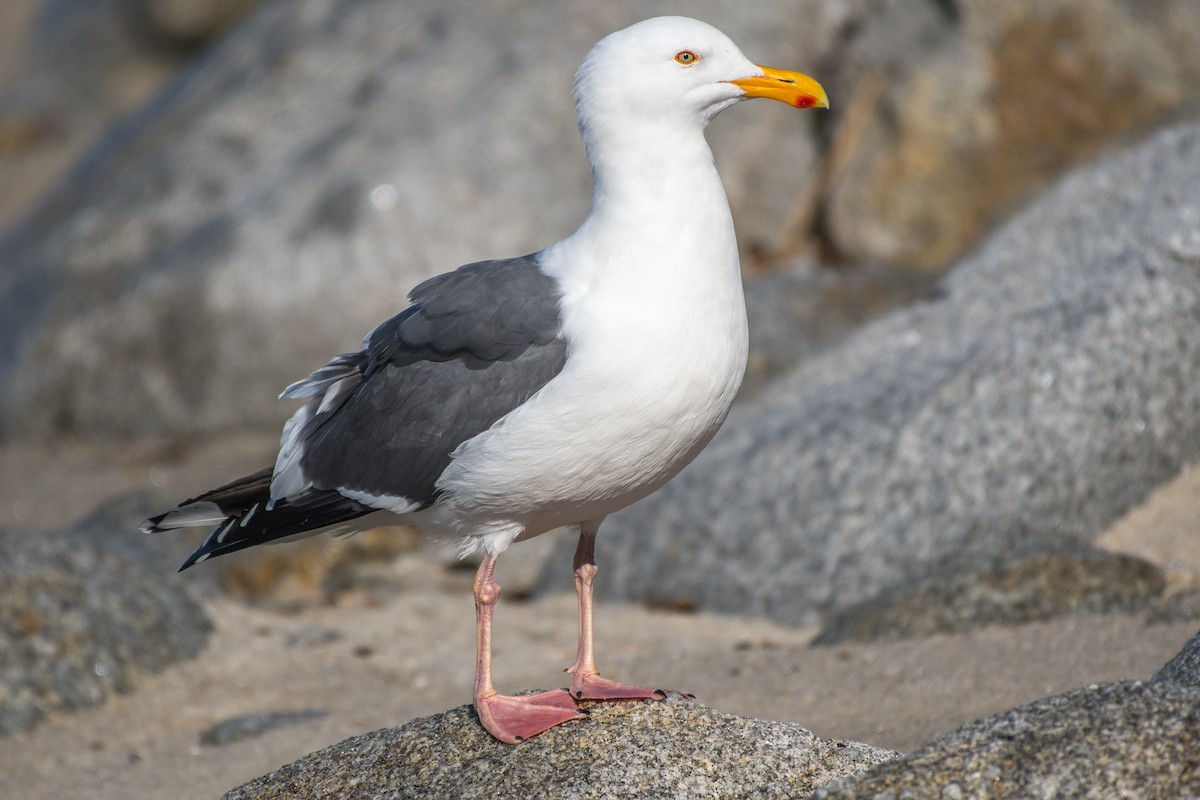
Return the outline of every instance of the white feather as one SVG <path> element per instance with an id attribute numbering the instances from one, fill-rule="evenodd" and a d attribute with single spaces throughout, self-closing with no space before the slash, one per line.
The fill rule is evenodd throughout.
<path id="1" fill-rule="evenodd" d="M 157 524 L 158 529 L 168 529 L 192 527 L 210 527 L 224 522 L 227 517 L 214 503 L 203 501 L 190 504 L 167 513 Z"/>

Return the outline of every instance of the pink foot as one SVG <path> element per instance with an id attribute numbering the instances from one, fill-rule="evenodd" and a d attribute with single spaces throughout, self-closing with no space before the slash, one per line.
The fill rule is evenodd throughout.
<path id="1" fill-rule="evenodd" d="M 554 690 L 533 695 L 516 697 L 494 694 L 487 697 L 477 697 L 474 702 L 475 709 L 485 729 L 495 738 L 504 743 L 515 744 L 538 735 L 555 726 L 573 719 L 583 718 L 587 715 L 577 709 L 570 695 L 562 690 Z"/>
<path id="2" fill-rule="evenodd" d="M 570 696 L 577 700 L 664 699 L 670 691 L 640 686 L 628 685 L 607 679 L 593 672 L 582 674 L 576 672 L 570 691 Z M 689 699 L 695 699 L 690 695 L 685 695 Z"/>

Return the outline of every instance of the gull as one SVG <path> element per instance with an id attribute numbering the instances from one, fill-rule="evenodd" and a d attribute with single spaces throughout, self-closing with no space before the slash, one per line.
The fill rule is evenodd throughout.
<path id="1" fill-rule="evenodd" d="M 726 418 L 743 376 L 748 351 L 747 324 L 733 220 L 704 132 L 715 115 L 747 98 L 766 97 L 800 108 L 829 107 L 819 83 L 800 73 L 755 65 L 723 33 L 705 23 L 682 17 L 659 17 L 611 34 L 594 46 L 577 72 L 574 90 L 578 122 L 594 182 L 591 208 L 577 232 L 531 255 L 472 263 L 419 284 L 409 294 L 411 305 L 370 332 L 357 352 L 339 355 L 281 395 L 306 401 L 285 424 L 275 465 L 210 491 L 141 524 L 146 533 L 200 525 L 214 528 L 180 570 L 210 558 L 299 534 L 370 527 L 380 512 L 459 543 L 462 555 L 483 552 L 474 583 L 477 641 L 473 704 L 485 729 L 501 742 L 516 743 L 583 715 L 579 701 L 662 698 L 664 691 L 603 678 L 596 669 L 593 635 L 594 546 L 603 519 L 662 487 L 706 446 Z M 579 536 L 573 564 L 578 603 L 579 639 L 570 688 L 519 696 L 501 695 L 494 688 L 491 665 L 492 620 L 501 589 L 495 578 L 496 558 L 511 545 L 563 526 Z"/>

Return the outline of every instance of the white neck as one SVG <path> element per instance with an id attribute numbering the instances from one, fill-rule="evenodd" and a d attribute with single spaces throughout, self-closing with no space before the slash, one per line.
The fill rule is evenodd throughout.
<path id="1" fill-rule="evenodd" d="M 695 397 L 708 397 L 702 429 L 722 419 L 742 378 L 747 352 L 747 325 L 736 240 L 726 196 L 701 129 L 672 126 L 667 131 L 644 131 L 634 141 L 606 135 L 603 150 L 585 137 L 596 177 L 591 212 L 576 233 L 543 253 L 542 268 L 560 282 L 563 331 L 571 354 L 587 352 L 585 362 L 602 381 L 647 382 L 646 391 L 659 394 L 664 381 Z M 629 374 L 645 372 L 650 364 L 655 375 Z"/>
<path id="2" fill-rule="evenodd" d="M 604 284 L 636 286 L 654 284 L 678 293 L 692 288 L 710 294 L 714 283 L 740 282 L 736 240 L 728 203 L 700 125 L 682 126 L 675 120 L 664 120 L 660 125 L 612 126 L 604 132 L 585 128 L 584 139 L 594 178 L 592 209 L 578 231 L 547 252 L 546 268 L 561 280 L 568 296 L 578 291 L 594 291 Z"/>

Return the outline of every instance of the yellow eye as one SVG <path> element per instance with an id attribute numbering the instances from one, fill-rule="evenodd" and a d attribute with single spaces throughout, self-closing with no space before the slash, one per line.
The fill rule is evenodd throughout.
<path id="1" fill-rule="evenodd" d="M 690 65 L 696 62 L 699 57 L 692 51 L 685 50 L 676 54 L 675 59 L 678 63 L 685 65 Z"/>

